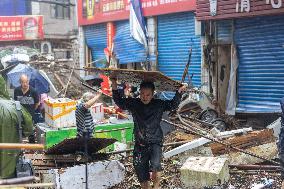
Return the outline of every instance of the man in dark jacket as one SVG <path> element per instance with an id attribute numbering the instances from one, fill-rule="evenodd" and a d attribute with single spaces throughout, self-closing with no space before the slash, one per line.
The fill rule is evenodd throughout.
<path id="1" fill-rule="evenodd" d="M 128 110 L 132 113 L 134 124 L 134 132 L 135 144 L 133 154 L 133 164 L 140 183 L 142 188 L 146 189 L 150 188 L 150 170 L 153 176 L 154 189 L 159 188 L 162 167 L 161 166 L 163 136 L 163 133 L 160 124 L 162 118 L 163 112 L 173 110 L 177 108 L 180 102 L 181 94 L 186 88 L 185 86 L 182 86 L 176 93 L 173 99 L 164 101 L 159 99 L 153 99 L 154 92 L 155 88 L 153 82 L 142 82 L 140 85 L 140 98 L 123 98 L 119 93 L 117 89 L 117 84 L 116 79 L 111 79 L 112 83 L 113 97 L 114 101 L 121 109 Z"/>
<path id="2" fill-rule="evenodd" d="M 39 96 L 35 89 L 31 87 L 29 83 L 29 79 L 27 75 L 24 74 L 20 76 L 20 84 L 22 85 L 14 89 L 14 100 L 19 101 L 20 101 L 21 105 L 23 105 L 26 109 L 31 115 L 33 119 L 34 122 L 35 118 L 35 111 L 38 107 L 40 103 L 39 100 Z"/>

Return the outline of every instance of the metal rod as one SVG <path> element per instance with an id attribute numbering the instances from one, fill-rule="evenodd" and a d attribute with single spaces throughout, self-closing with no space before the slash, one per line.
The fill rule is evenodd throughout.
<path id="1" fill-rule="evenodd" d="M 88 156 L 89 158 L 88 149 L 88 141 L 87 134 L 88 133 L 84 132 L 84 148 L 86 160 L 85 163 L 85 180 L 86 178 L 85 185 L 86 189 L 88 189 Z"/>
<path id="2" fill-rule="evenodd" d="M 229 165 L 230 168 L 236 168 L 240 170 L 280 170 L 281 168 L 280 166 L 270 165 L 247 165 L 243 164 L 245 165 Z"/>
<path id="3" fill-rule="evenodd" d="M 82 85 L 96 92 L 101 92 L 99 90 L 95 89 L 89 85 L 83 82 L 81 82 Z M 104 93 L 101 93 L 106 96 L 111 97 L 111 96 Z"/>
<path id="4" fill-rule="evenodd" d="M 202 134 L 193 130 L 188 127 L 179 125 L 172 122 L 168 121 L 164 119 L 161 120 L 163 121 L 174 126 L 182 129 L 193 133 L 204 138 L 208 139 L 212 141 L 223 145 L 235 150 L 251 156 L 267 161 L 272 163 L 276 165 L 280 165 L 280 163 L 273 160 L 270 160 L 266 158 L 260 156 L 252 153 L 248 151 L 240 149 L 231 145 L 231 144 L 221 141 L 209 136 L 202 133 Z M 186 124 L 185 124 L 185 125 L 189 126 Z M 183 122 L 182 119 L 181 121 Z"/>

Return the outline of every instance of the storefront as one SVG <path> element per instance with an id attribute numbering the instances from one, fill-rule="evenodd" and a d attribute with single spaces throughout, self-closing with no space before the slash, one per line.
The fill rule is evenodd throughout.
<path id="1" fill-rule="evenodd" d="M 280 112 L 280 100 L 284 95 L 284 46 L 283 48 L 284 40 L 284 7 L 281 2 L 272 0 L 265 2 L 250 2 L 250 4 L 238 4 L 238 2 L 230 1 L 229 3 L 236 7 L 229 6 L 227 1 L 218 1 L 218 4 L 211 3 L 203 4 L 197 4 L 197 18 L 209 24 L 216 26 L 215 33 L 217 37 L 218 49 L 218 63 L 222 64 L 222 61 L 226 55 L 219 49 L 225 43 L 230 48 L 229 52 L 231 52 L 230 57 L 226 59 L 228 67 L 232 67 L 232 63 L 236 62 L 237 70 L 235 75 L 236 79 L 235 83 L 229 86 L 227 93 L 232 93 L 231 89 L 235 87 L 235 98 L 231 98 L 229 101 L 236 101 L 234 111 L 237 113 L 269 113 Z M 218 70 L 219 77 L 222 70 Z M 206 12 L 207 9 L 212 11 Z M 236 58 L 233 57 L 236 53 Z M 228 95 L 226 100 L 228 101 Z"/>
<path id="2" fill-rule="evenodd" d="M 129 11 L 129 2 L 125 0 L 111 2 L 101 2 L 94 5 L 93 14 L 87 15 L 88 12 L 84 0 L 79 0 L 78 4 L 79 24 L 85 28 L 85 33 L 86 43 L 92 50 L 92 56 L 96 58 L 103 56 L 102 49 L 107 47 L 108 36 L 102 32 L 108 33 L 104 26 L 109 22 L 113 23 L 115 30 L 113 38 L 113 51 L 120 64 L 126 64 L 130 63 L 150 61 L 155 64 L 151 68 L 157 69 L 174 79 L 180 80 L 189 56 L 189 48 L 193 49 L 190 68 L 190 74 L 193 74 L 193 81 L 194 85 L 200 85 L 201 81 L 201 65 L 201 59 L 200 36 L 195 35 L 195 17 L 193 12 L 195 9 L 195 0 L 177 1 L 172 1 L 156 0 L 150 1 L 142 0 L 141 3 L 148 29 L 148 36 L 149 54 L 147 54 L 143 45 L 130 36 Z M 98 30 L 97 34 L 89 34 Z M 94 35 L 98 36 L 95 43 Z M 103 9 L 98 8 L 103 6 Z M 100 50 L 97 49 L 99 46 Z"/>
<path id="3" fill-rule="evenodd" d="M 135 62 L 145 62 L 147 58 L 146 51 L 143 45 L 130 36 L 130 26 L 129 21 L 117 21 L 119 22 L 115 22 L 116 32 L 114 39 L 114 52 L 119 62 L 119 64 L 125 64 Z"/>
<path id="4" fill-rule="evenodd" d="M 107 29 L 106 24 L 97 24 L 95 25 L 89 25 L 84 27 L 84 32 L 86 44 L 89 48 L 91 50 L 92 60 L 93 61 L 96 63 L 96 62 L 100 62 L 100 60 L 105 59 L 105 55 L 104 50 L 107 46 Z M 99 64 L 94 64 L 98 66 L 101 64 L 97 63 Z"/>

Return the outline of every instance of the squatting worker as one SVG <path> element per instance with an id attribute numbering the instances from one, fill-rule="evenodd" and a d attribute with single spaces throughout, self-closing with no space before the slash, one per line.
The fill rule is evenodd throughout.
<path id="1" fill-rule="evenodd" d="M 33 120 L 34 120 L 35 116 L 35 111 L 38 107 L 40 103 L 39 98 L 39 96 L 37 92 L 34 88 L 29 85 L 29 79 L 27 75 L 23 74 L 20 77 L 20 86 L 14 89 L 14 100 L 19 101 L 20 101 L 20 104 L 24 106 L 26 109 L 31 115 Z"/>
<path id="2" fill-rule="evenodd" d="M 96 94 L 89 92 L 85 92 L 87 93 L 84 93 L 80 101 L 76 107 L 75 116 L 76 116 L 77 136 L 78 137 L 83 137 L 85 133 L 87 138 L 91 138 L 93 135 L 94 128 L 95 124 L 93 120 L 90 108 L 91 108 L 93 104 L 95 104 L 100 97 L 102 93 L 100 93 L 100 92 L 95 95 Z"/>
<path id="3" fill-rule="evenodd" d="M 162 151 L 163 135 L 162 130 L 160 124 L 162 118 L 163 112 L 172 110 L 177 108 L 180 102 L 182 94 L 181 93 L 187 88 L 184 86 L 180 87 L 172 100 L 162 100 L 153 98 L 155 87 L 152 82 L 142 82 L 140 85 L 140 98 L 124 98 L 118 93 L 117 86 L 117 82 L 115 78 L 111 78 L 112 83 L 113 97 L 114 101 L 121 109 L 128 110 L 132 113 L 134 124 L 134 134 L 135 144 L 133 154 L 133 163 L 137 176 L 142 188 L 146 189 L 150 188 L 150 171 L 152 172 L 153 184 L 155 189 L 159 188 L 161 176 L 161 172 L 162 168 L 161 165 Z"/>

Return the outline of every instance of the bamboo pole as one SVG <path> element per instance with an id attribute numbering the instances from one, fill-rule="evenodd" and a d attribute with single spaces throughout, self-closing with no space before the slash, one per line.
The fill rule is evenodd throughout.
<path id="1" fill-rule="evenodd" d="M 37 177 L 33 176 L 29 176 L 25 177 L 16 178 L 6 179 L 0 179 L 0 185 L 5 185 L 15 184 L 24 183 L 31 182 L 37 180 L 37 181 L 41 180 Z M 0 187 L 1 189 L 1 186 Z"/>
<path id="2" fill-rule="evenodd" d="M 6 185 L 0 185 L 0 188 L 36 188 L 41 187 L 39 188 L 46 187 L 50 187 L 54 188 L 55 184 L 53 183 L 36 183 L 34 184 L 22 184 Z"/>
<path id="3" fill-rule="evenodd" d="M 14 150 L 19 149 L 34 150 L 44 150 L 44 145 L 42 144 L 30 144 L 14 143 L 0 143 L 0 149 L 16 149 Z"/>

